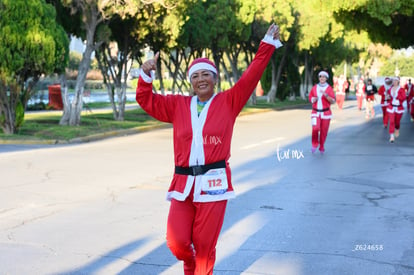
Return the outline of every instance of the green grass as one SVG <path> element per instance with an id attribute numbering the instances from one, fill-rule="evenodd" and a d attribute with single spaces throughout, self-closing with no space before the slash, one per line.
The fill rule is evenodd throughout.
<path id="1" fill-rule="evenodd" d="M 26 140 L 30 139 L 47 140 L 65 140 L 67 141 L 76 138 L 99 134 L 102 133 L 130 129 L 142 126 L 157 125 L 162 123 L 157 121 L 145 113 L 144 110 L 136 109 L 127 111 L 125 113 L 124 121 L 115 121 L 111 112 L 86 112 L 82 113 L 80 126 L 63 126 L 59 124 L 61 113 L 49 113 L 45 112 L 26 114 L 24 123 L 17 133 L 13 135 L 0 134 L 0 139 L 9 140 Z"/>
<path id="2" fill-rule="evenodd" d="M 253 109 L 275 109 L 282 108 L 290 106 L 305 104 L 309 103 L 307 102 L 309 101 L 301 99 L 297 99 L 294 101 L 288 101 L 290 100 L 282 101 L 277 101 L 274 103 L 269 103 L 265 100 L 258 100 L 256 104 L 257 105 L 251 105 L 247 104 L 244 109 L 246 110 Z"/>
<path id="3" fill-rule="evenodd" d="M 162 125 L 163 123 L 152 118 L 141 109 L 125 110 L 124 121 L 115 121 L 111 109 L 104 110 L 99 108 L 111 106 L 109 103 L 94 103 L 88 105 L 85 111 L 82 112 L 80 126 L 63 126 L 59 124 L 62 114 L 61 112 L 34 112 L 26 113 L 24 122 L 16 134 L 12 135 L 0 134 L 0 140 L 31 140 L 35 139 L 40 141 L 45 140 L 53 140 L 68 141 L 75 138 L 78 138 L 111 132 L 117 132 L 128 129 L 131 129 L 143 126 L 149 126 Z M 260 99 L 256 105 L 246 105 L 242 112 L 247 113 L 265 109 L 275 109 L 282 108 L 293 105 L 300 105 L 308 102 L 304 100 L 288 101 L 272 103 L 268 103 Z"/>

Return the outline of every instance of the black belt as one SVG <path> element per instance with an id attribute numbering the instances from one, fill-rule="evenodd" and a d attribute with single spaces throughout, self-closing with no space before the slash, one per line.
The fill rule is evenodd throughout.
<path id="1" fill-rule="evenodd" d="M 400 107 L 402 105 L 394 105 L 392 104 L 393 107 Z"/>
<path id="2" fill-rule="evenodd" d="M 314 111 L 320 112 L 324 112 L 329 111 L 329 108 L 321 109 L 319 109 L 313 108 Z"/>
<path id="3" fill-rule="evenodd" d="M 175 173 L 177 174 L 186 175 L 190 175 L 195 176 L 205 174 L 208 170 L 212 169 L 221 168 L 226 168 L 226 162 L 227 161 L 224 160 L 213 163 L 204 165 L 189 166 L 191 167 L 189 167 L 175 166 Z"/>

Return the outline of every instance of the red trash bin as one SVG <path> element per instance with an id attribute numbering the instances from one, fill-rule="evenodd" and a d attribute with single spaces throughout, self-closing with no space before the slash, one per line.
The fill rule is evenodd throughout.
<path id="1" fill-rule="evenodd" d="M 62 110 L 63 108 L 63 103 L 62 99 L 61 88 L 60 84 L 56 84 L 54 85 L 50 85 L 48 86 L 49 96 L 48 95 L 49 101 L 48 106 L 54 109 L 58 110 Z"/>

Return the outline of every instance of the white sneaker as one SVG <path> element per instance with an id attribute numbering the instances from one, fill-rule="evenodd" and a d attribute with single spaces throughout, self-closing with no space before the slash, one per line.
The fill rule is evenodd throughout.
<path id="1" fill-rule="evenodd" d="M 391 133 L 389 142 L 392 143 L 394 142 L 395 138 L 394 139 L 394 134 L 392 134 Z"/>

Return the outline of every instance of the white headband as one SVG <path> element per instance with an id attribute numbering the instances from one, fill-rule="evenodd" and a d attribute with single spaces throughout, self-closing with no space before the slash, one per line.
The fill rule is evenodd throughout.
<path id="1" fill-rule="evenodd" d="M 213 66 L 210 64 L 203 62 L 199 62 L 201 63 L 197 63 L 190 67 L 188 74 L 189 78 L 191 78 L 191 76 L 195 71 L 202 70 L 208 70 L 214 72 L 216 75 L 217 73 L 217 69 Z"/>
<path id="2" fill-rule="evenodd" d="M 324 77 L 329 78 L 329 74 L 325 71 L 320 71 L 322 72 L 319 72 L 318 76 L 326 76 Z"/>

